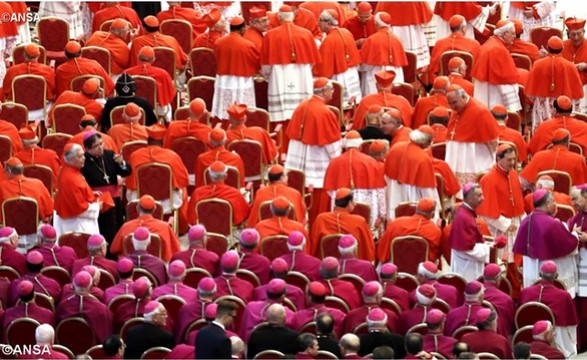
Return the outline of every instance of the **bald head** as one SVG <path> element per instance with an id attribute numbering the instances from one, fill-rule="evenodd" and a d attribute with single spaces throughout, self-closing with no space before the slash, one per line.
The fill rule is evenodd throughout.
<path id="1" fill-rule="evenodd" d="M 285 324 L 286 314 L 285 309 L 282 305 L 278 304 L 273 304 L 268 308 L 267 313 L 267 320 L 270 324 L 279 326 L 283 326 Z"/>

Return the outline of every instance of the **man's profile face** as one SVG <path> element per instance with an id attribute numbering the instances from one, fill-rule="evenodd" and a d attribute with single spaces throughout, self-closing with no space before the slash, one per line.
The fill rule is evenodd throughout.
<path id="1" fill-rule="evenodd" d="M 573 45 L 578 46 L 583 42 L 584 38 L 585 30 L 583 29 L 579 29 L 581 30 L 575 30 L 567 31 L 568 38 L 570 39 Z"/>

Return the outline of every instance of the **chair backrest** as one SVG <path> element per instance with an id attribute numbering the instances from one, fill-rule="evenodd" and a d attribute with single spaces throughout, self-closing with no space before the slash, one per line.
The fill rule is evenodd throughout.
<path id="1" fill-rule="evenodd" d="M 562 30 L 554 27 L 548 26 L 539 26 L 531 29 L 529 33 L 530 42 L 536 45 L 539 49 L 543 48 L 547 48 L 548 39 L 553 36 L 557 36 L 562 39 L 563 35 Z"/>
<path id="2" fill-rule="evenodd" d="M 551 309 L 546 305 L 542 303 L 538 302 L 527 302 L 529 303 L 522 304 L 517 310 L 515 314 L 515 324 L 518 329 L 522 327 L 527 325 L 531 325 L 535 324 L 538 320 L 549 320 L 555 326 L 555 317 Z"/>
<path id="3" fill-rule="evenodd" d="M 151 232 L 150 242 L 147 248 L 147 252 L 152 255 L 161 258 L 162 256 L 162 250 L 163 246 L 162 244 L 161 237 L 157 234 Z M 123 255 L 125 256 L 134 252 L 134 246 L 132 240 L 133 234 L 131 233 L 125 236 L 123 240 Z"/>
<path id="4" fill-rule="evenodd" d="M 467 68 L 466 73 L 464 77 L 468 80 L 471 80 L 471 71 L 473 66 L 474 60 L 473 55 L 468 52 L 456 50 L 449 51 L 445 51 L 441 56 L 440 63 L 440 75 L 447 76 L 450 74 L 450 69 L 448 65 L 450 60 L 454 57 L 459 57 L 464 60 Z"/>
<path id="5" fill-rule="evenodd" d="M 121 154 L 122 154 L 124 159 L 130 159 L 130 157 L 135 151 L 145 147 L 149 145 L 148 144 L 147 142 L 143 140 L 137 140 L 133 141 L 127 142 L 122 146 L 121 150 Z"/>
<path id="6" fill-rule="evenodd" d="M 335 308 L 340 310 L 347 314 L 350 312 L 350 308 L 348 304 L 341 298 L 336 296 L 326 296 L 325 299 L 324 304 L 326 307 Z"/>
<path id="7" fill-rule="evenodd" d="M 316 321 L 312 321 L 303 325 L 300 329 L 299 333 L 307 333 L 316 334 L 317 332 L 317 326 Z"/>
<path id="8" fill-rule="evenodd" d="M 338 278 L 342 280 L 346 281 L 352 284 L 356 289 L 358 293 L 361 293 L 362 289 L 365 284 L 365 280 L 362 278 L 354 274 L 350 273 L 341 273 Z"/>
<path id="9" fill-rule="evenodd" d="M 191 267 L 186 270 L 186 274 L 183 281 L 184 284 L 193 288 L 197 289 L 199 281 L 203 278 L 206 277 L 212 277 L 212 276 L 209 272 L 204 269 L 195 267 Z"/>
<path id="10" fill-rule="evenodd" d="M 28 122 L 28 111 L 27 107 L 21 104 L 13 102 L 4 102 L 0 111 L 0 118 L 9 122 L 13 124 L 18 129 L 19 129 Z"/>
<path id="11" fill-rule="evenodd" d="M 440 142 L 431 145 L 431 151 L 434 158 L 445 161 L 446 155 L 446 142 Z"/>
<path id="12" fill-rule="evenodd" d="M 12 157 L 12 142 L 11 138 L 5 135 L 0 135 L 0 162 L 3 163 L 11 157 Z"/>
<path id="13" fill-rule="evenodd" d="M 258 276 L 253 272 L 249 270 L 243 269 L 238 269 L 236 273 L 236 276 L 240 279 L 244 280 L 248 282 L 256 288 L 257 287 L 261 285 L 261 282 Z"/>
<path id="14" fill-rule="evenodd" d="M 241 158 L 245 167 L 245 175 L 246 181 L 250 181 L 263 179 L 265 168 L 263 160 L 263 147 L 259 142 L 252 140 L 244 139 L 246 140 L 236 140 L 231 142 L 226 146 L 227 150 L 236 152 Z"/>
<path id="15" fill-rule="evenodd" d="M 196 205 L 196 211 L 199 224 L 203 224 L 208 231 L 220 234 L 232 238 L 232 228 L 233 230 L 232 217 L 233 211 L 231 203 L 225 200 L 216 198 L 200 200 Z"/>
<path id="16" fill-rule="evenodd" d="M 57 326 L 55 333 L 55 339 L 58 344 L 66 347 L 76 354 L 83 354 L 90 348 L 96 344 L 95 334 L 91 326 L 86 322 L 84 318 L 78 317 L 73 317 L 62 320 Z"/>
<path id="17" fill-rule="evenodd" d="M 236 296 L 230 295 L 226 295 L 218 297 L 214 301 L 214 303 L 218 303 L 225 300 L 233 302 L 237 307 L 237 315 L 234 319 L 233 325 L 235 329 L 240 329 L 240 324 L 246 307 L 246 303 L 240 298 Z"/>
<path id="18" fill-rule="evenodd" d="M 90 74 L 86 74 L 84 75 L 80 75 L 73 78 L 70 83 L 70 90 L 75 92 L 79 92 L 81 91 L 86 80 L 93 78 L 97 78 L 100 82 L 100 86 L 103 90 L 105 87 L 105 79 L 102 77 L 98 75 Z"/>
<path id="19" fill-rule="evenodd" d="M 528 55 L 517 53 L 511 53 L 511 55 L 517 68 L 524 69 L 530 71 L 532 67 L 532 61 Z"/>
<path id="20" fill-rule="evenodd" d="M 429 254 L 429 244 L 427 240 L 419 236 L 409 235 L 394 238 L 391 243 L 390 252 L 390 262 L 394 263 L 398 268 L 399 271 L 415 275 L 417 272 L 419 263 L 427 261 Z M 404 256 L 406 252 L 410 253 L 410 257 Z"/>
<path id="21" fill-rule="evenodd" d="M 116 281 L 113 275 L 107 271 L 103 269 L 98 269 L 100 273 L 100 281 L 97 287 L 104 291 L 108 288 L 115 285 Z"/>
<path id="22" fill-rule="evenodd" d="M 224 181 L 225 185 L 231 186 L 239 190 L 241 186 L 241 176 L 244 176 L 244 174 L 240 174 L 239 169 L 233 166 L 225 165 L 226 169 L 226 177 Z M 208 166 L 204 171 L 204 184 L 202 185 L 207 185 L 212 182 L 210 176 L 210 167 Z M 202 184 L 197 184 L 195 185 L 199 186 Z"/>
<path id="23" fill-rule="evenodd" d="M 85 354 L 89 356 L 93 359 L 103 359 L 107 358 L 107 356 L 104 351 L 103 348 L 102 344 L 100 344 L 94 346 L 87 350 Z"/>
<path id="24" fill-rule="evenodd" d="M 439 360 L 446 360 L 447 358 L 441 354 L 436 352 L 430 352 L 431 355 L 435 358 Z"/>
<path id="25" fill-rule="evenodd" d="M 358 215 L 364 218 L 367 224 L 371 224 L 371 214 L 372 212 L 371 207 L 369 204 L 361 202 L 354 202 L 354 207 L 352 212 L 351 213 L 355 215 Z"/>
<path id="26" fill-rule="evenodd" d="M 457 290 L 459 294 L 463 294 L 465 290 L 467 282 L 463 276 L 459 274 L 455 273 L 451 273 L 449 272 L 447 273 L 441 274 L 438 278 L 437 282 L 444 284 L 454 286 Z"/>
<path id="27" fill-rule="evenodd" d="M 228 250 L 229 244 L 228 236 L 226 235 L 211 232 L 207 232 L 206 250 L 211 251 L 215 253 L 220 257 Z"/>
<path id="28" fill-rule="evenodd" d="M 157 346 L 159 347 L 154 347 L 147 350 L 142 354 L 140 359 L 151 359 L 156 360 L 165 358 L 165 356 L 171 352 L 171 349 L 165 348 L 166 347 Z"/>
<path id="29" fill-rule="evenodd" d="M 452 337 L 460 341 L 463 336 L 469 333 L 478 331 L 478 328 L 474 326 L 466 325 L 467 326 L 462 326 L 458 328 L 453 332 Z"/>
<path id="30" fill-rule="evenodd" d="M 204 327 L 208 324 L 207 320 L 205 318 L 201 318 L 192 322 L 187 328 L 185 332 L 182 337 L 184 339 L 184 343 L 188 344 L 188 340 L 191 332 L 199 330 Z"/>
<path id="31" fill-rule="evenodd" d="M 207 144 L 201 140 L 191 136 L 176 138 L 171 144 L 170 149 L 177 153 L 188 171 L 188 173 L 192 174 L 194 173 L 196 160 L 199 155 L 207 151 Z"/>
<path id="32" fill-rule="evenodd" d="M 54 132 L 63 133 L 71 135 L 74 135 L 80 132 L 80 128 L 79 123 L 83 116 L 87 114 L 85 108 L 79 105 L 71 104 L 59 104 L 52 109 L 53 115 L 53 128 Z"/>
<path id="33" fill-rule="evenodd" d="M 395 215 L 396 218 L 404 216 L 411 216 L 415 214 L 417 206 L 417 202 L 402 202 L 397 205 L 394 211 Z"/>
<path id="34" fill-rule="evenodd" d="M 552 177 L 554 181 L 554 191 L 560 192 L 562 193 L 569 194 L 572 186 L 573 181 L 569 173 L 563 171 L 553 170 L 543 171 L 539 172 L 536 176 L 536 180 L 542 176 L 547 175 Z"/>
<path id="35" fill-rule="evenodd" d="M 508 116 L 506 122 L 506 126 L 517 131 L 521 133 L 522 125 L 522 119 L 519 113 L 517 112 L 512 111 L 508 111 Z"/>
<path id="36" fill-rule="evenodd" d="M 499 360 L 500 358 L 494 354 L 487 352 L 479 352 L 478 354 L 477 352 L 477 357 L 481 360 L 487 359 L 492 360 L 492 359 Z"/>
<path id="37" fill-rule="evenodd" d="M 139 278 L 143 276 L 147 277 L 153 285 L 153 289 L 154 288 L 160 285 L 159 282 L 158 278 L 150 271 L 144 268 L 140 268 L 136 267 L 133 269 L 133 273 L 132 276 L 133 280 L 137 280 Z"/>
<path id="38" fill-rule="evenodd" d="M 392 311 L 398 316 L 401 314 L 402 310 L 399 304 L 395 301 L 389 298 L 382 297 L 380 306 L 382 309 L 386 309 Z"/>
<path id="39" fill-rule="evenodd" d="M 337 257 L 335 258 L 340 258 L 340 253 L 338 249 L 338 245 L 340 238 L 344 236 L 344 234 L 330 234 L 325 236 L 320 239 L 319 247 L 320 251 L 320 259 L 330 256 Z"/>
<path id="40" fill-rule="evenodd" d="M 40 180 L 46 188 L 49 194 L 53 195 L 54 190 L 53 183 L 53 177 L 54 175 L 52 169 L 44 165 L 36 164 L 24 165 L 24 176 L 30 178 L 34 178 Z"/>
<path id="41" fill-rule="evenodd" d="M 270 132 L 270 115 L 267 110 L 255 107 L 248 107 L 246 114 L 246 121 L 247 127 L 255 126 L 260 127 L 264 129 L 268 132 Z"/>
<path id="42" fill-rule="evenodd" d="M 344 85 L 337 81 L 331 80 L 333 87 L 333 92 L 331 100 L 326 104 L 330 107 L 331 106 L 337 109 L 337 114 L 340 124 L 343 124 L 344 100 Z"/>
<path id="43" fill-rule="evenodd" d="M 202 47 L 192 49 L 189 53 L 190 62 L 193 76 L 200 76 L 215 77 L 217 73 L 217 64 L 214 50 L 208 48 Z"/>
<path id="44" fill-rule="evenodd" d="M 69 23 L 61 18 L 53 16 L 41 18 L 37 24 L 37 35 L 39 40 L 39 44 L 44 47 L 48 51 L 63 52 L 66 45 L 70 38 L 69 29 Z"/>
<path id="45" fill-rule="evenodd" d="M 52 312 L 55 312 L 55 303 L 54 299 L 50 296 L 44 293 L 39 292 L 35 292 L 35 304 L 48 310 Z"/>
<path id="46" fill-rule="evenodd" d="M 164 295 L 157 298 L 156 300 L 162 304 L 163 304 L 169 315 L 172 320 L 176 323 L 178 319 L 179 312 L 181 307 L 186 304 L 186 301 L 182 298 L 176 295 L 168 294 L 170 295 Z"/>
<path id="47" fill-rule="evenodd" d="M 288 236 L 282 235 L 274 235 L 261 239 L 260 249 L 260 253 L 265 256 L 271 261 L 278 257 L 282 256 L 289 252 L 287 245 Z"/>
<path id="48" fill-rule="evenodd" d="M 391 90 L 392 94 L 398 95 L 403 97 L 411 104 L 412 108 L 417 100 L 417 94 L 413 85 L 408 83 L 396 83 L 392 85 L 392 89 Z"/>
<path id="49" fill-rule="evenodd" d="M 512 347 L 517 343 L 521 341 L 529 343 L 533 342 L 533 335 L 532 331 L 533 329 L 533 325 L 526 325 L 516 330 L 511 340 L 512 346 Z"/>
<path id="50" fill-rule="evenodd" d="M 136 89 L 135 96 L 145 98 L 149 103 L 154 110 L 157 105 L 157 84 L 154 78 L 147 76 L 136 75 L 132 77 L 136 85 Z"/>
<path id="51" fill-rule="evenodd" d="M 451 309 L 451 307 L 443 300 L 439 298 L 436 298 L 432 304 L 429 306 L 432 308 L 440 310 L 444 313 L 447 314 Z"/>
<path id="52" fill-rule="evenodd" d="M 407 65 L 403 66 L 404 80 L 407 83 L 412 83 L 416 82 L 417 78 L 417 55 L 415 52 L 409 51 L 405 51 L 406 56 L 407 60 Z"/>
<path id="53" fill-rule="evenodd" d="M 3 222 L 4 226 L 9 226 L 15 228 L 19 235 L 25 235 L 36 234 L 40 220 L 39 215 L 39 206 L 36 200 L 29 197 L 19 196 L 5 199 L 2 204 L 2 208 Z"/>
<path id="54" fill-rule="evenodd" d="M 113 108 L 110 113 L 110 125 L 111 127 L 117 124 L 121 124 L 125 123 L 123 116 L 125 105 L 121 105 Z M 140 108 L 141 116 L 141 118 L 137 121 L 142 125 L 146 124 L 145 123 L 146 118 L 146 114 L 143 108 Z"/>
<path id="55" fill-rule="evenodd" d="M 188 93 L 188 97 L 190 102 L 196 98 L 200 98 L 205 101 L 207 110 L 211 112 L 212 108 L 214 91 L 214 86 L 215 78 L 208 76 L 194 76 L 188 81 L 187 85 Z"/>
<path id="56" fill-rule="evenodd" d="M 16 65 L 24 62 L 25 60 L 25 47 L 29 44 L 21 44 L 13 48 L 12 54 L 13 64 L 14 65 Z M 46 64 L 47 62 L 46 50 L 43 46 L 39 45 L 37 45 L 39 49 L 40 53 L 40 54 L 37 61 L 41 64 Z"/>
<path id="57" fill-rule="evenodd" d="M 91 234 L 84 233 L 78 232 L 70 232 L 63 234 L 59 237 L 58 242 L 59 246 L 67 246 L 72 247 L 76 254 L 79 259 L 83 258 L 88 256 L 87 241 Z"/>
<path id="58" fill-rule="evenodd" d="M 409 292 L 410 292 L 416 289 L 419 285 L 419 283 L 417 279 L 414 275 L 406 273 L 400 272 L 399 272 L 396 279 L 395 285 Z"/>
<path id="59" fill-rule="evenodd" d="M 113 314 L 115 314 L 117 310 L 121 305 L 134 301 L 135 299 L 134 295 L 127 294 L 124 294 L 116 296 L 115 297 L 111 299 L 107 305 L 110 310 Z"/>
<path id="60" fill-rule="evenodd" d="M 129 330 L 139 325 L 144 323 L 145 321 L 143 317 L 135 317 L 128 320 L 123 324 L 121 328 L 120 335 L 121 338 L 126 344 L 128 331 Z"/>
<path id="61" fill-rule="evenodd" d="M 418 333 L 424 335 L 426 335 L 428 332 L 428 327 L 426 323 L 421 323 L 413 326 L 408 330 L 406 334 L 414 333 Z"/>
<path id="62" fill-rule="evenodd" d="M 268 81 L 261 77 L 257 78 L 254 78 L 254 85 L 256 102 L 256 106 L 265 110 L 268 110 Z"/>
<path id="63" fill-rule="evenodd" d="M 14 78 L 11 85 L 12 86 L 13 102 L 26 106 L 29 111 L 40 109 L 45 109 L 47 101 L 46 97 L 47 81 L 42 76 L 30 74 L 19 75 Z"/>
<path id="64" fill-rule="evenodd" d="M 71 283 L 71 277 L 69 272 L 65 268 L 58 266 L 48 266 L 41 269 L 41 274 L 50 278 L 58 282 L 61 287 L 67 284 Z"/>
<path id="65" fill-rule="evenodd" d="M 176 54 L 173 49 L 166 47 L 158 46 L 153 48 L 155 55 L 155 59 L 152 65 L 163 69 L 169 74 L 172 79 L 175 79 Z"/>
<path id="66" fill-rule="evenodd" d="M 311 283 L 308 277 L 302 273 L 295 271 L 289 271 L 286 276 L 284 280 L 285 280 L 287 284 L 295 286 L 299 288 L 303 291 L 305 292 L 306 290 L 307 285 Z"/>
<path id="67" fill-rule="evenodd" d="M 283 359 L 285 358 L 285 354 L 275 350 L 265 350 L 256 354 L 253 358 L 254 359 Z"/>
<path id="68" fill-rule="evenodd" d="M 575 211 L 573 207 L 568 205 L 560 204 L 556 204 L 556 212 L 555 217 L 561 221 L 566 223 L 568 219 L 569 219 L 575 215 Z"/>
<path id="69" fill-rule="evenodd" d="M 174 37 L 177 41 L 182 49 L 188 55 L 193 47 L 193 41 L 192 24 L 186 20 L 178 19 L 168 19 L 161 22 L 159 28 L 161 33 L 167 35 Z"/>
<path id="70" fill-rule="evenodd" d="M 6 278 L 11 282 L 16 279 L 20 278 L 21 274 L 16 270 L 12 267 L 8 266 L 0 266 L 0 277 L 2 277 Z"/>
<path id="71" fill-rule="evenodd" d="M 173 184 L 172 180 L 173 174 L 171 167 L 166 164 L 154 162 L 150 163 L 147 163 L 140 166 L 136 169 L 137 189 L 138 195 L 139 197 L 146 194 L 151 195 L 154 199 L 159 201 L 172 198 Z M 159 181 L 152 181 L 156 179 Z"/>
<path id="72" fill-rule="evenodd" d="M 135 219 L 139 217 L 138 208 L 139 200 L 133 200 L 135 201 L 128 202 L 126 206 L 126 219 L 127 221 Z M 163 220 L 163 207 L 160 201 L 155 201 L 155 209 L 152 213 L 153 218 L 160 220 Z"/>
<path id="73" fill-rule="evenodd" d="M 549 359 L 541 355 L 537 354 L 530 354 L 530 355 L 529 359 L 534 360 L 547 360 Z"/>
<path id="74" fill-rule="evenodd" d="M 61 133 L 53 133 L 51 134 L 47 134 L 42 140 L 42 147 L 46 149 L 50 149 L 55 151 L 58 157 L 60 158 L 62 157 L 65 145 L 67 144 L 72 137 L 72 135 Z"/>
<path id="75" fill-rule="evenodd" d="M 84 46 L 81 51 L 81 56 L 84 58 L 92 59 L 98 62 L 106 72 L 110 75 L 111 73 L 111 55 L 109 50 L 105 48 L 97 46 Z"/>
<path id="76" fill-rule="evenodd" d="M 6 334 L 5 334 L 7 343 L 11 346 L 20 345 L 32 345 L 36 344 L 35 333 L 36 328 L 41 324 L 39 322 L 31 318 L 26 318 L 22 317 L 14 320 L 9 324 L 6 330 Z"/>

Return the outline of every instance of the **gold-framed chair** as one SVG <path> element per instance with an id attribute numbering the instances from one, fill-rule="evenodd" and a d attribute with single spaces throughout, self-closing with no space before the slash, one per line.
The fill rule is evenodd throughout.
<path id="1" fill-rule="evenodd" d="M 39 164 L 24 165 L 24 171 L 23 173 L 25 177 L 38 179 L 44 184 L 48 191 L 50 195 L 54 195 L 53 177 L 54 175 L 52 170 L 47 166 Z"/>
<path id="2" fill-rule="evenodd" d="M 171 36 L 175 38 L 182 49 L 188 55 L 193 47 L 193 40 L 192 24 L 188 21 L 181 19 L 167 19 L 160 23 L 159 27 L 161 34 L 167 35 Z"/>
<path id="3" fill-rule="evenodd" d="M 394 263 L 398 268 L 398 271 L 415 275 L 418 270 L 418 264 L 428 260 L 429 252 L 429 244 L 427 240 L 422 237 L 413 235 L 395 237 L 391 242 L 390 251 L 390 262 Z M 410 253 L 409 257 L 404 256 L 406 250 Z"/>
<path id="4" fill-rule="evenodd" d="M 203 47 L 192 48 L 189 52 L 190 67 L 192 71 L 192 75 L 195 77 L 203 76 L 210 77 L 215 77 L 217 73 L 217 63 L 215 54 L 214 50 L 209 48 Z"/>
<path id="5" fill-rule="evenodd" d="M 25 47 L 29 44 L 21 44 L 16 46 L 15 46 L 12 52 L 13 65 L 16 65 L 25 62 Z M 43 64 L 47 64 L 47 52 L 45 48 L 41 45 L 37 45 L 39 49 L 40 53 L 38 60 L 39 63 Z"/>
<path id="6" fill-rule="evenodd" d="M 570 194 L 571 186 L 572 188 L 573 181 L 569 173 L 563 171 L 555 170 L 548 170 L 539 172 L 536 176 L 536 181 L 542 176 L 546 175 L 552 177 L 555 183 L 554 187 L 554 191 L 561 192 L 561 193 Z"/>
<path id="7" fill-rule="evenodd" d="M 152 108 L 155 110 L 158 104 L 157 99 L 157 83 L 153 77 L 146 76 L 140 75 L 131 76 L 135 82 L 136 88 L 135 96 L 145 98 Z"/>
<path id="8" fill-rule="evenodd" d="M 33 198 L 24 196 L 18 196 L 5 199 L 1 204 L 2 208 L 3 225 L 13 227 L 20 235 L 36 234 L 40 222 L 39 207 L 37 200 Z"/>
<path id="9" fill-rule="evenodd" d="M 72 136 L 80 132 L 80 126 L 79 124 L 83 116 L 86 115 L 86 109 L 79 105 L 68 103 L 66 104 L 60 104 L 55 106 L 51 111 L 53 115 L 53 120 L 52 127 L 54 133 L 64 133 Z"/>
<path id="10" fill-rule="evenodd" d="M 174 217 L 173 229 L 177 234 L 178 226 L 178 209 L 174 208 L 173 201 L 174 190 L 173 185 L 173 172 L 170 165 L 156 162 L 151 162 L 139 166 L 136 170 L 137 193 L 139 198 L 143 195 L 151 195 L 155 200 L 159 201 L 168 200 L 170 205 L 170 210 Z"/>
<path id="11" fill-rule="evenodd" d="M 80 75 L 73 78 L 70 83 L 70 90 L 75 92 L 79 92 L 81 91 L 86 80 L 90 79 L 91 78 L 97 78 L 100 82 L 100 87 L 101 89 L 105 89 L 105 79 L 102 77 L 98 75 L 90 74 L 83 74 L 85 75 Z M 104 96 L 103 92 L 102 94 L 102 98 Z"/>
<path id="12" fill-rule="evenodd" d="M 98 62 L 109 75 L 113 74 L 112 73 L 111 69 L 112 63 L 111 54 L 109 50 L 103 47 L 95 46 L 84 46 L 81 50 L 81 56 L 84 58 L 92 59 Z"/>
<path id="13" fill-rule="evenodd" d="M 231 244 L 233 239 L 232 233 L 233 231 L 233 211 L 231 203 L 226 200 L 217 198 L 211 198 L 207 199 L 202 199 L 196 203 L 196 211 L 198 223 L 204 225 L 208 232 L 218 233 L 227 237 L 230 241 Z"/>
<path id="14" fill-rule="evenodd" d="M 187 84 L 188 98 L 190 102 L 196 98 L 201 98 L 206 104 L 206 109 L 211 112 L 213 102 L 215 78 L 210 76 L 203 76 L 194 76 L 188 80 Z"/>
<path id="15" fill-rule="evenodd" d="M 162 249 L 163 247 L 161 237 L 155 233 L 150 233 L 150 242 L 148 246 L 146 251 L 150 254 L 159 258 L 163 257 L 162 256 Z M 134 247 L 132 241 L 133 233 L 126 235 L 123 240 L 123 255 L 126 256 L 134 252 Z"/>
<path id="16" fill-rule="evenodd" d="M 245 167 L 245 182 L 260 181 L 265 178 L 265 166 L 263 156 L 263 146 L 257 141 L 246 139 L 242 140 L 236 140 L 232 141 L 225 146 L 227 150 L 236 152 L 241 158 Z"/>
<path id="17" fill-rule="evenodd" d="M 110 121 L 110 127 L 111 127 L 118 124 L 124 124 L 125 122 L 123 115 L 125 105 L 119 105 L 121 106 L 117 106 L 112 109 L 109 115 Z M 144 109 L 140 107 L 141 116 L 139 120 L 138 119 L 139 124 L 144 125 L 146 120 L 146 114 Z"/>
<path id="18" fill-rule="evenodd" d="M 517 68 L 524 69 L 530 71 L 532 67 L 532 61 L 528 55 L 517 53 L 512 53 L 509 55 L 511 55 Z"/>
<path id="19" fill-rule="evenodd" d="M 48 16 L 40 19 L 37 23 L 36 27 L 39 44 L 45 48 L 46 52 L 46 62 L 50 62 L 51 60 L 55 60 L 55 67 L 66 61 L 65 53 L 64 50 L 67 43 L 70 39 L 69 23 L 63 19 L 55 16 Z"/>
<path id="20" fill-rule="evenodd" d="M 450 69 L 448 65 L 450 60 L 454 57 L 459 57 L 464 60 L 467 68 L 466 73 L 464 77 L 468 80 L 471 80 L 471 70 L 474 63 L 474 59 L 472 54 L 468 52 L 456 50 L 452 50 L 450 51 L 446 51 L 441 55 L 440 64 L 440 75 L 444 76 L 448 76 L 450 73 Z"/>
<path id="21" fill-rule="evenodd" d="M 176 59 L 177 55 L 174 50 L 168 47 L 160 46 L 153 47 L 155 55 L 155 59 L 152 65 L 161 68 L 167 72 L 170 76 L 173 81 L 176 77 Z"/>
<path id="22" fill-rule="evenodd" d="M 575 209 L 571 206 L 563 204 L 555 204 L 556 206 L 556 212 L 555 217 L 565 223 L 571 218 L 575 215 Z"/>
<path id="23" fill-rule="evenodd" d="M 47 104 L 47 80 L 41 76 L 32 74 L 17 75 L 12 81 L 11 88 L 12 86 L 12 101 L 24 105 L 29 111 L 36 110 L 43 110 L 43 119 L 47 118 L 47 112 L 46 108 Z M 38 120 L 36 119 L 28 119 L 31 120 Z"/>
<path id="24" fill-rule="evenodd" d="M 262 239 L 259 247 L 260 254 L 266 257 L 271 261 L 280 256 L 287 254 L 289 251 L 287 246 L 288 236 L 284 235 L 273 235 Z"/>
<path id="25" fill-rule="evenodd" d="M 337 234 L 330 234 L 325 236 L 320 239 L 319 245 L 319 249 L 320 259 L 324 259 L 326 257 L 331 256 L 336 258 L 340 258 L 340 253 L 338 247 L 339 239 L 345 235 L 337 232 Z"/>
<path id="26" fill-rule="evenodd" d="M 561 29 L 550 26 L 539 26 L 532 28 L 529 32 L 529 38 L 532 43 L 536 45 L 539 49 L 543 48 L 547 48 L 548 39 L 553 36 L 557 36 L 562 39 L 563 37 L 563 33 Z"/>
<path id="27" fill-rule="evenodd" d="M 5 135 L 0 135 L 0 163 L 3 163 L 11 157 L 12 157 L 12 139 L 9 137 Z"/>
<path id="28" fill-rule="evenodd" d="M 48 135 L 44 136 L 41 142 L 43 148 L 48 149 L 54 150 L 59 158 L 62 158 L 64 149 L 65 146 L 73 136 L 69 134 L 59 133 L 53 133 Z"/>

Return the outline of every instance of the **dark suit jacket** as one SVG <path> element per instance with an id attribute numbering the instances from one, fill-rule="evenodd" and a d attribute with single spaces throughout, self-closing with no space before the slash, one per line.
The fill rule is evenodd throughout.
<path id="1" fill-rule="evenodd" d="M 320 351 L 321 350 L 328 351 L 332 353 L 338 357 L 338 358 L 342 358 L 341 352 L 340 351 L 340 347 L 339 343 L 335 337 L 333 336 L 318 335 L 317 338 L 318 343 Z"/>
<path id="2" fill-rule="evenodd" d="M 127 334 L 126 348 L 124 354 L 124 359 L 139 359 L 145 351 L 151 348 L 160 346 L 172 349 L 175 347 L 175 341 L 171 333 L 151 323 L 145 323 L 130 329 Z"/>
<path id="3" fill-rule="evenodd" d="M 232 354 L 231 349 L 231 342 L 224 329 L 214 323 L 210 323 L 199 331 L 197 334 L 195 344 L 195 359 L 230 359 Z"/>
<path id="4" fill-rule="evenodd" d="M 372 353 L 375 348 L 381 346 L 389 346 L 394 350 L 395 358 L 402 359 L 406 356 L 403 336 L 389 332 L 371 332 L 359 335 L 360 343 L 360 351 L 357 353 L 362 356 Z"/>
<path id="5" fill-rule="evenodd" d="M 285 327 L 281 327 L 270 325 L 266 325 L 258 328 L 252 332 L 249 340 L 247 358 L 251 359 L 260 352 L 266 350 L 274 350 L 279 351 L 285 354 L 290 354 L 294 355 L 300 350 L 297 338 L 299 334 L 295 331 Z"/>

